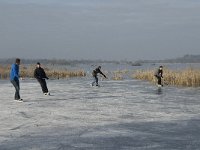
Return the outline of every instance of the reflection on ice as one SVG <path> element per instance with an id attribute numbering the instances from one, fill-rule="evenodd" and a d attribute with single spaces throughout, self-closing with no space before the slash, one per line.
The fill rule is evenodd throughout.
<path id="1" fill-rule="evenodd" d="M 156 91 L 157 94 L 160 95 L 163 93 L 162 88 L 160 87 L 158 87 Z"/>

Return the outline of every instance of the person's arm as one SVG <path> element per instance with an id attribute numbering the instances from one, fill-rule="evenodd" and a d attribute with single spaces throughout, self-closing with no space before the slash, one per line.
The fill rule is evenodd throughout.
<path id="1" fill-rule="evenodd" d="M 100 75 L 101 74 L 106 78 L 107 78 L 105 74 L 104 74 L 99 70 Z"/>
<path id="2" fill-rule="evenodd" d="M 45 69 L 42 69 L 44 77 L 42 78 L 46 78 L 48 80 L 49 79 L 46 74 L 44 70 Z"/>
<path id="3" fill-rule="evenodd" d="M 13 68 L 14 79 L 18 79 L 17 80 L 19 79 L 19 67 L 16 65 L 14 65 Z"/>
<path id="4" fill-rule="evenodd" d="M 161 70 L 161 76 L 163 79 L 163 70 Z"/>

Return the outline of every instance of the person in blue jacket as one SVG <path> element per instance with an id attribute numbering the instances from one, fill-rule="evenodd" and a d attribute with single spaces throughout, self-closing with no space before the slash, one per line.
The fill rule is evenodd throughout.
<path id="1" fill-rule="evenodd" d="M 15 94 L 14 99 L 19 101 L 23 101 L 22 100 L 20 97 L 20 90 L 19 75 L 19 70 L 20 60 L 21 59 L 17 58 L 14 64 L 11 65 L 10 76 L 10 80 L 13 85 L 14 86 L 16 91 L 15 90 Z"/>

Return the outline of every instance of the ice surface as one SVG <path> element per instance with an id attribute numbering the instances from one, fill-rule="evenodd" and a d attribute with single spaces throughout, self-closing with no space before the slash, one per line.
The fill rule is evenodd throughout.
<path id="1" fill-rule="evenodd" d="M 135 80 L 113 81 L 100 81 L 101 87 L 91 87 L 90 84 L 92 80 L 80 78 L 81 79 L 57 80 L 48 80 L 48 88 L 53 96 L 44 96 L 36 80 L 25 80 L 21 81 L 21 96 L 25 102 L 23 103 L 13 101 L 14 93 L 14 89 L 9 81 L 0 81 L 0 150 L 74 150 L 78 149 L 85 150 L 116 150 L 120 149 L 125 150 L 163 150 L 184 149 L 191 150 L 200 149 L 200 89 L 196 88 L 187 88 L 165 87 L 159 89 L 155 86 L 148 83 Z"/>

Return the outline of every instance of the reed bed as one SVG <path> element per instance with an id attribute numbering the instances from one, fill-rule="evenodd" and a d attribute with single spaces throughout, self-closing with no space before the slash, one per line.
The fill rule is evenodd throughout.
<path id="1" fill-rule="evenodd" d="M 6 66 L 8 65 L 4 66 L 0 65 L 0 79 L 7 79 L 9 76 L 10 70 L 10 66 Z"/>
<path id="2" fill-rule="evenodd" d="M 175 86 L 190 87 L 199 87 L 200 85 L 200 69 L 194 68 L 185 68 L 187 69 L 179 70 L 174 70 L 164 69 L 163 72 L 164 80 L 163 78 L 163 83 L 166 84 Z M 155 70 L 138 70 L 133 74 L 133 78 L 142 80 L 146 80 L 152 82 L 152 83 L 156 83 L 157 80 L 154 75 L 155 74 Z"/>
<path id="3" fill-rule="evenodd" d="M 86 76 L 86 75 L 85 71 L 81 70 L 76 70 L 72 71 L 66 70 L 49 70 L 47 71 L 46 72 L 47 76 L 51 78 L 57 78 L 57 79 L 61 78 L 65 78 L 78 77 L 82 77 Z"/>
<path id="4" fill-rule="evenodd" d="M 86 74 L 84 70 L 75 70 L 59 69 L 54 69 L 44 68 L 45 71 L 48 77 L 54 79 L 66 78 L 77 77 L 82 77 L 86 76 Z M 28 66 L 28 67 L 21 65 L 20 68 L 20 77 L 23 78 L 34 78 L 34 75 L 35 65 Z M 10 70 L 10 66 L 4 66 L 0 65 L 0 79 L 7 79 L 9 78 Z"/>
<path id="5" fill-rule="evenodd" d="M 130 72 L 127 70 L 117 70 L 118 71 L 114 71 L 112 74 L 112 80 L 123 80 L 125 75 L 126 75 Z"/>
<path id="6" fill-rule="evenodd" d="M 118 73 L 114 73 L 112 77 L 112 80 L 123 80 L 123 75 Z"/>

